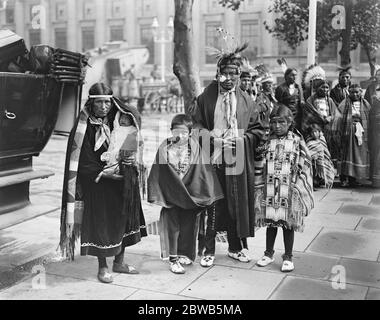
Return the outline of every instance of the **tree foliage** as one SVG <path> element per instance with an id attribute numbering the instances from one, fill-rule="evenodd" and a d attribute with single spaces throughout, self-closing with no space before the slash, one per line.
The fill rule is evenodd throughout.
<path id="1" fill-rule="evenodd" d="M 219 4 L 220 4 L 224 7 L 226 7 L 235 11 L 236 9 L 237 11 L 240 7 L 240 4 L 245 0 L 219 0 Z"/>
<path id="2" fill-rule="evenodd" d="M 266 21 L 264 22 L 265 28 L 277 38 L 285 41 L 293 50 L 308 38 L 309 0 L 274 0 L 272 5 L 268 10 L 275 15 L 274 25 L 272 26 Z M 352 14 L 352 24 L 351 33 L 350 50 L 355 50 L 359 43 L 367 54 L 371 68 L 371 74 L 373 70 L 373 65 L 374 53 L 378 48 L 380 44 L 380 1 L 376 0 L 356 0 L 349 14 Z M 342 40 L 344 34 L 344 30 L 337 30 L 332 27 L 332 20 L 335 15 L 332 11 L 333 5 L 345 5 L 344 0 L 323 0 L 317 2 L 317 11 L 316 46 L 317 51 L 323 50 L 329 43 Z"/>
<path id="3" fill-rule="evenodd" d="M 308 37 L 309 9 L 309 0 L 274 0 L 273 5 L 269 8 L 269 12 L 275 14 L 274 25 L 272 26 L 266 21 L 264 22 L 265 28 L 277 38 L 285 41 L 290 47 L 294 49 L 299 46 L 301 42 L 305 41 Z M 333 29 L 331 22 L 335 15 L 331 11 L 333 5 L 342 4 L 343 1 L 335 0 L 318 1 L 317 6 L 317 11 L 316 46 L 317 52 L 321 50 L 330 42 L 339 40 L 341 37 L 341 31 Z"/>

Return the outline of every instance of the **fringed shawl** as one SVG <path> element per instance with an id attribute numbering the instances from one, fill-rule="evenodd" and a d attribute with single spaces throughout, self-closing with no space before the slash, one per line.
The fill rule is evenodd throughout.
<path id="1" fill-rule="evenodd" d="M 66 152 L 65 169 L 63 187 L 61 212 L 60 239 L 60 246 L 62 255 L 67 257 L 70 260 L 74 260 L 75 242 L 80 238 L 82 220 L 83 216 L 84 208 L 83 196 L 80 183 L 78 179 L 78 168 L 81 150 L 87 127 L 88 119 L 90 115 L 89 105 L 86 104 L 81 111 L 77 120 L 70 134 Z M 141 118 L 137 110 L 127 105 L 124 105 L 118 98 L 112 98 L 113 106 L 122 112 L 131 114 L 136 121 L 140 129 L 141 127 Z"/>
<path id="2" fill-rule="evenodd" d="M 304 217 L 308 216 L 314 207 L 313 190 L 312 165 L 310 153 L 302 136 L 289 130 L 288 135 L 282 143 L 284 147 L 284 160 L 279 170 L 290 171 L 289 175 L 280 175 L 277 188 L 284 188 L 278 198 L 274 198 L 272 194 L 275 190 L 274 185 L 275 181 L 273 171 L 274 171 L 273 162 L 276 148 L 278 147 L 277 140 L 270 138 L 268 142 L 268 148 L 264 162 L 264 169 L 260 172 L 256 170 L 255 197 L 256 226 L 260 227 L 272 225 L 278 222 L 283 224 L 288 228 L 292 228 L 296 231 L 302 232 L 304 228 Z M 272 214 L 283 217 L 277 221 L 272 220 Z M 285 193 L 288 196 L 284 197 Z"/>
<path id="3" fill-rule="evenodd" d="M 352 102 L 349 97 L 343 101 L 338 107 L 339 111 L 336 115 L 333 120 L 332 127 L 332 132 L 337 132 L 336 136 L 336 140 L 339 144 L 341 153 L 341 156 L 346 152 L 345 149 L 348 145 L 348 142 L 351 137 L 352 129 L 353 131 L 352 120 Z M 360 99 L 361 104 L 360 111 L 361 124 L 364 130 L 363 141 L 368 142 L 369 112 L 371 108 L 369 104 L 365 99 Z"/>
<path id="4" fill-rule="evenodd" d="M 323 135 L 318 139 L 313 139 L 309 137 L 306 138 L 306 144 L 310 152 L 313 164 L 314 172 L 314 176 L 322 179 L 324 183 L 324 187 L 329 188 L 333 186 L 335 175 L 335 171 L 334 166 L 331 160 L 331 156 L 327 146 L 326 141 Z"/>

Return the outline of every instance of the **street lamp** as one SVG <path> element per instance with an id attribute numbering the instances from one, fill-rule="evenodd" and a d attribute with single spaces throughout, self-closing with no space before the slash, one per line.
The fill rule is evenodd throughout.
<path id="1" fill-rule="evenodd" d="M 173 17 L 169 17 L 169 20 L 165 29 L 160 30 L 160 26 L 157 17 L 153 17 L 152 27 L 152 31 L 155 43 L 161 44 L 161 79 L 164 83 L 165 81 L 165 45 L 171 42 L 172 42 L 173 37 L 174 25 Z"/>

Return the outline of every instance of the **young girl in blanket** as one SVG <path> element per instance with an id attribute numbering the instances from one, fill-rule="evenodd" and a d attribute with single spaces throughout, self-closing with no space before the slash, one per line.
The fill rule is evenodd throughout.
<path id="1" fill-rule="evenodd" d="M 314 206 L 313 193 L 312 161 L 310 153 L 302 136 L 296 129 L 292 129 L 294 119 L 291 110 L 281 104 L 270 116 L 270 135 L 263 155 L 262 174 L 255 174 L 255 203 L 256 223 L 257 227 L 267 227 L 266 234 L 266 250 L 263 257 L 257 262 L 257 266 L 264 267 L 274 262 L 274 246 L 278 228 L 282 227 L 285 251 L 282 257 L 283 261 L 280 271 L 289 272 L 295 268 L 292 261 L 294 238 L 294 231 L 302 232 L 304 228 L 304 218 L 309 215 L 311 210 Z"/>

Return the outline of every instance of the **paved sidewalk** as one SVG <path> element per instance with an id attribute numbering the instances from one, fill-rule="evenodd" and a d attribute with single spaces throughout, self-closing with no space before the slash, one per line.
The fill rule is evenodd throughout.
<path id="1" fill-rule="evenodd" d="M 186 267 L 186 275 L 175 275 L 169 271 L 168 264 L 159 258 L 160 248 L 158 235 L 152 234 L 136 245 L 126 250 L 126 261 L 132 264 L 140 271 L 140 275 L 126 275 L 114 274 L 114 282 L 110 284 L 99 283 L 96 277 L 98 261 L 93 257 L 76 257 L 74 262 L 59 261 L 56 251 L 59 240 L 59 210 L 44 215 L 0 231 L 0 299 L 100 299 L 135 300 L 240 299 L 244 300 L 263 299 L 327 299 L 371 299 L 380 300 L 380 190 L 362 187 L 354 190 L 346 189 L 319 190 L 315 193 L 316 207 L 306 221 L 305 231 L 295 235 L 294 254 L 295 271 L 285 274 L 280 271 L 283 248 L 281 230 L 277 237 L 275 263 L 263 269 L 254 264 L 263 254 L 265 247 L 265 229 L 258 230 L 255 238 L 250 238 L 248 242 L 253 261 L 249 263 L 240 263 L 226 256 L 227 243 L 218 241 L 215 265 L 210 268 L 202 268 L 199 264 L 199 258 L 192 266 Z M 63 176 L 64 155 L 68 137 L 53 136 L 48 145 L 39 157 L 35 159 L 34 166 L 54 170 L 55 176 L 46 180 L 36 181 L 31 184 L 31 202 L 42 201 L 59 209 Z M 152 163 L 156 147 L 154 134 L 160 125 L 162 131 L 165 123 L 159 123 L 159 117 L 153 115 L 145 119 L 146 140 L 146 162 Z M 160 208 L 144 202 L 146 220 L 153 234 Z M 343 289 L 337 289 L 337 274 L 342 283 L 338 283 Z M 156 140 L 165 138 L 165 134 Z"/>

